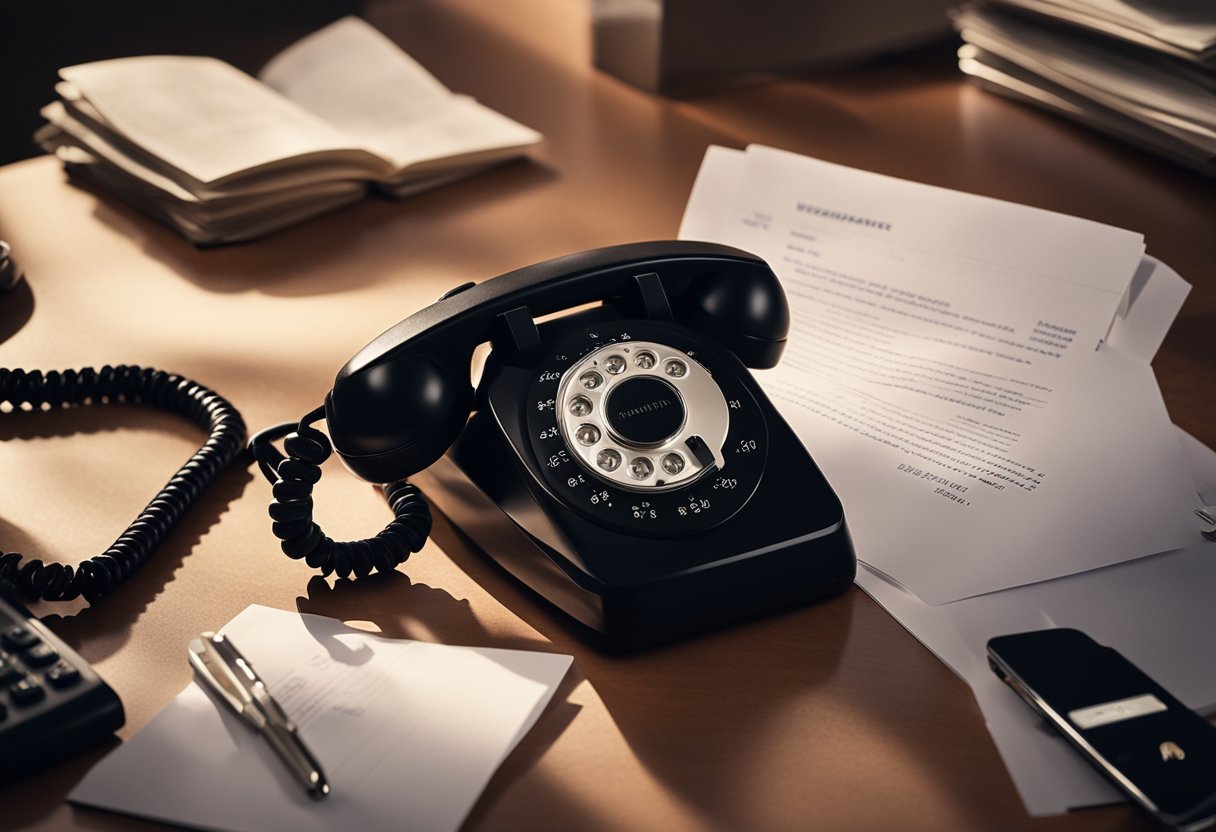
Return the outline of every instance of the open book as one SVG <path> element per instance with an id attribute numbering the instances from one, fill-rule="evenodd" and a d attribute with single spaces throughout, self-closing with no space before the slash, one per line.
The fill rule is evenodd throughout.
<path id="1" fill-rule="evenodd" d="M 403 196 L 457 179 L 516 156 L 541 140 L 540 134 L 448 89 L 377 30 L 358 18 L 346 17 L 296 43 L 267 63 L 257 80 L 214 58 L 187 56 L 143 56 L 95 62 L 61 69 L 56 100 L 41 111 L 49 123 L 36 135 L 43 148 L 60 156 L 71 172 L 111 190 L 166 221 L 197 243 L 231 242 L 259 236 L 363 197 L 371 184 L 394 196 Z"/>

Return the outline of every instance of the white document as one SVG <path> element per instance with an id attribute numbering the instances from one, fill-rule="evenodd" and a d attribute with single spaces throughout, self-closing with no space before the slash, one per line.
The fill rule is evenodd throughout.
<path id="1" fill-rule="evenodd" d="M 1190 291 L 1191 285 L 1170 267 L 1153 257 L 1145 255 L 1132 283 L 1129 308 L 1126 313 L 1116 317 L 1106 343 L 1126 355 L 1145 364 L 1151 363 Z"/>
<path id="2" fill-rule="evenodd" d="M 1078 575 L 932 607 L 863 566 L 858 572 L 857 583 L 971 686 L 998 749 L 1030 814 L 1044 815 L 1121 800 L 1122 796 L 987 668 L 985 647 L 989 637 L 1051 627 L 1075 627 L 1121 652 L 1190 707 L 1205 713 L 1216 710 L 1216 652 L 1209 637 L 1216 627 L 1216 606 L 1211 603 L 1209 588 L 1216 584 L 1216 559 L 1212 545 L 1207 543 Z"/>
<path id="3" fill-rule="evenodd" d="M 537 719 L 573 660 L 570 656 L 504 649 L 457 647 L 369 635 L 329 618 L 250 606 L 222 629 L 257 669 L 323 767 L 333 791 L 324 801 L 311 801 L 263 739 L 193 682 L 135 737 L 100 762 L 69 796 L 75 802 L 207 830 L 447 830 L 457 830 L 496 768 Z"/>
<path id="4" fill-rule="evenodd" d="M 994 740 L 1031 815 L 1059 814 L 1069 809 L 1112 802 L 1123 797 L 994 675 L 986 663 L 986 642 L 993 636 L 1052 627 L 1072 627 L 1085 631 L 1099 642 L 1117 649 L 1193 709 L 1206 713 L 1216 711 L 1216 650 L 1209 635 L 1216 630 L 1216 605 L 1211 603 L 1209 588 L 1216 585 L 1216 544 L 1206 543 L 1064 578 L 932 607 L 867 567 L 859 568 L 857 583 L 927 647 L 971 686 Z M 1195 487 L 1200 493 L 1216 491 L 1216 453 L 1179 430 L 1190 469 L 1196 473 Z"/>
<path id="5" fill-rule="evenodd" d="M 859 556 L 932 604 L 1065 575 L 1187 545 L 1199 538 L 1191 514 L 1196 502 L 1151 371 L 1142 363 L 1099 347 L 1125 304 L 1144 249 L 1141 236 L 1087 221 L 847 169 L 772 149 L 752 146 L 746 154 L 711 148 L 690 198 L 680 236 L 731 243 L 765 257 L 781 278 L 791 305 L 792 333 L 780 366 L 757 377 L 823 469 L 845 507 Z"/>

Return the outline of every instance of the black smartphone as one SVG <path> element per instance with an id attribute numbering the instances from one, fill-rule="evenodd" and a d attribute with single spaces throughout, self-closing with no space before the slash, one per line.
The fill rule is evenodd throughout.
<path id="1" fill-rule="evenodd" d="M 1216 824 L 1216 729 L 1111 647 L 1101 645 L 1077 629 L 1057 628 L 995 637 L 986 644 L 990 667 L 1109 779 L 1158 820 L 1179 830 L 1200 830 Z"/>

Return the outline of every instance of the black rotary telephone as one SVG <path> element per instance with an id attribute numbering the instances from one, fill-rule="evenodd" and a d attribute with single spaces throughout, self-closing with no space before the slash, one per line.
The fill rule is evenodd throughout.
<path id="1" fill-rule="evenodd" d="M 736 249 L 705 243 L 653 242 L 604 248 L 547 261 L 484 282 L 460 286 L 371 341 L 341 369 L 324 404 L 299 423 L 266 430 L 252 442 L 263 471 L 274 484 L 273 525 L 286 553 L 344 577 L 393 568 L 423 544 L 430 527 L 426 505 L 405 478 L 443 459 L 464 479 L 433 497 L 493 506 L 502 532 L 525 539 L 525 548 L 496 546 L 498 531 L 479 540 L 486 552 L 525 584 L 610 644 L 633 647 L 840 592 L 854 579 L 855 561 L 840 502 L 807 452 L 745 368 L 772 368 L 783 353 L 789 326 L 789 309 L 778 279 L 762 259 Z M 311 489 L 330 450 L 329 439 L 312 425 L 323 418 L 341 460 L 357 475 L 385 486 L 396 517 L 375 539 L 335 543 L 312 520 Z M 470 384 L 472 352 L 487 340 L 493 345 L 476 391 Z M 270 443 L 287 433 L 284 456 Z M 598 301 L 603 304 L 537 320 Z"/>

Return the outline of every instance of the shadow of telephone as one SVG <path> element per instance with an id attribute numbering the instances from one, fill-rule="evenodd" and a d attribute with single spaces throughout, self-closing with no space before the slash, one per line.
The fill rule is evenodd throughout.
<path id="1" fill-rule="evenodd" d="M 745 368 L 772 368 L 783 352 L 789 327 L 788 305 L 778 280 L 763 260 L 740 250 L 706 243 L 654 242 L 604 248 L 547 261 L 477 284 L 462 285 L 371 341 L 341 369 L 323 405 L 300 421 L 263 430 L 251 443 L 263 473 L 273 484 L 272 525 L 285 553 L 341 577 L 391 570 L 423 545 L 431 525 L 426 502 L 406 478 L 440 461 L 427 493 L 450 515 L 476 517 L 469 534 L 491 558 L 581 625 L 583 633 L 608 646 L 641 646 L 844 591 L 854 579 L 855 560 L 840 502 L 807 452 Z M 383 486 L 396 517 L 375 539 L 334 542 L 313 522 L 311 491 L 332 445 L 314 425 L 323 418 L 339 456 L 354 474 Z M 473 350 L 487 340 L 493 345 L 476 391 L 469 382 Z M 596 301 L 603 304 L 539 322 L 539 318 Z M 286 456 L 271 443 L 283 437 Z"/>

